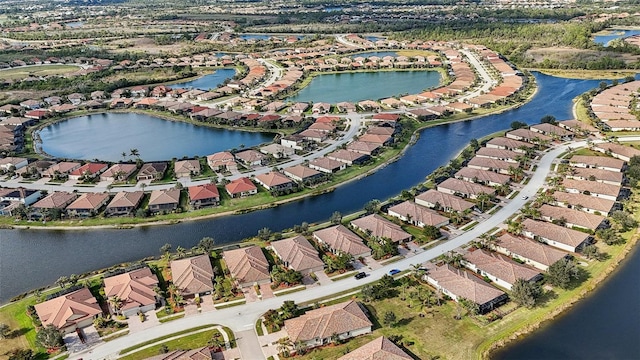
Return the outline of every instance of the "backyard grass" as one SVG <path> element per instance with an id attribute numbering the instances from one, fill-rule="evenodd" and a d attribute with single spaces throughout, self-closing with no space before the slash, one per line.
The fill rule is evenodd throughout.
<path id="1" fill-rule="evenodd" d="M 0 78 L 9 80 L 22 79 L 30 76 L 41 77 L 52 75 L 61 75 L 77 71 L 81 68 L 76 65 L 36 65 L 32 66 L 28 66 L 8 69 L 0 71 Z"/>
<path id="2" fill-rule="evenodd" d="M 158 344 L 119 358 L 125 360 L 141 360 L 160 354 L 161 347 L 166 346 L 171 351 L 181 349 L 194 349 L 206 346 L 209 341 L 215 336 L 221 333 L 216 329 L 212 329 L 185 336 L 180 338 L 162 342 Z M 164 340 L 162 338 L 151 340 L 150 343 L 154 343 Z M 185 331 L 186 333 L 193 332 L 196 328 Z M 164 338 L 176 336 L 180 333 L 176 333 Z M 139 348 L 144 345 L 141 345 L 134 348 Z M 124 349 L 121 353 L 125 353 Z"/>
<path id="3" fill-rule="evenodd" d="M 32 305 L 36 303 L 36 299 L 32 296 L 27 298 L 0 308 L 0 323 L 7 324 L 16 335 L 0 340 L 0 354 L 5 354 L 15 349 L 23 348 L 37 349 L 35 342 L 36 332 L 31 319 L 26 313 L 26 309 L 28 305 Z M 43 352 L 45 349 L 38 349 Z"/>

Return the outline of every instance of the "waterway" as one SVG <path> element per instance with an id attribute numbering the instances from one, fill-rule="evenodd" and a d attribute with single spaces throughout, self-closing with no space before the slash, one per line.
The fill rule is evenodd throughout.
<path id="1" fill-rule="evenodd" d="M 155 226 L 124 230 L 93 230 L 71 231 L 49 230 L 0 230 L 0 302 L 6 302 L 9 298 L 27 290 L 53 283 L 59 276 L 85 272 L 123 262 L 159 254 L 159 248 L 166 243 L 191 248 L 204 236 L 213 236 L 218 244 L 231 243 L 256 234 L 263 226 L 278 231 L 306 221 L 311 223 L 327 220 L 334 211 L 345 213 L 360 209 L 370 199 L 385 199 L 423 181 L 425 176 L 441 165 L 445 164 L 473 138 L 478 138 L 500 130 L 507 129 L 512 121 L 524 121 L 530 124 L 537 123 L 543 115 L 551 114 L 560 120 L 571 118 L 572 99 L 582 93 L 598 86 L 599 80 L 563 79 L 535 73 L 539 89 L 532 101 L 516 109 L 474 120 L 434 127 L 423 130 L 417 143 L 408 149 L 404 156 L 372 175 L 337 188 L 334 192 L 261 211 L 200 221 L 194 221 L 168 226 Z M 608 314 L 614 307 L 616 312 L 623 309 L 640 314 L 633 307 L 640 303 L 640 294 L 636 286 L 640 281 L 640 271 L 635 267 L 624 266 L 610 281 L 629 271 L 631 278 L 623 277 L 623 285 L 611 288 L 609 292 L 599 291 L 594 295 L 605 294 L 603 304 L 585 312 L 581 306 L 570 313 L 584 320 L 579 323 L 571 323 L 557 336 L 548 338 L 529 353 L 539 358 L 540 348 L 566 348 L 565 339 L 569 333 L 584 334 L 584 339 L 591 339 L 588 333 L 595 331 L 609 321 Z M 611 320 L 612 325 L 604 336 L 610 339 L 632 339 L 616 345 L 626 347 L 638 354 L 638 323 L 619 327 Z M 619 358 L 607 356 L 611 351 L 598 339 L 591 341 L 586 340 L 577 345 L 585 349 L 584 353 L 594 358 Z M 637 265 L 640 261 L 637 251 L 629 262 Z M 544 332 L 555 328 L 557 322 L 553 322 Z M 509 355 L 504 358 L 518 358 Z"/>
<path id="2" fill-rule="evenodd" d="M 274 134 L 210 128 L 177 121 L 171 121 L 143 114 L 133 113 L 100 113 L 73 118 L 52 124 L 39 131 L 43 151 L 53 157 L 90 160 L 97 159 L 114 162 L 128 159 L 121 156 L 124 151 L 127 155 L 132 148 L 137 148 L 143 161 L 169 160 L 173 158 L 204 156 L 217 152 L 240 147 L 241 144 L 250 147 L 273 140 Z"/>
<path id="3" fill-rule="evenodd" d="M 302 89 L 295 95 L 287 99 L 287 101 L 298 102 L 321 102 L 336 103 L 345 101 L 356 102 L 369 99 L 373 100 L 385 98 L 402 94 L 417 94 L 429 88 L 436 87 L 440 83 L 441 77 L 437 71 L 389 71 L 387 72 L 369 72 L 322 74 L 314 77 L 310 84 Z"/>
<path id="4" fill-rule="evenodd" d="M 225 68 L 221 69 L 217 69 L 214 73 L 205 75 L 194 80 L 172 84 L 167 86 L 171 88 L 176 88 L 199 89 L 204 91 L 208 91 L 212 89 L 216 89 L 217 87 L 225 82 L 225 80 L 233 78 L 236 73 L 235 69 L 231 68 Z"/>
<path id="5" fill-rule="evenodd" d="M 608 43 L 612 40 L 620 38 L 625 38 L 636 35 L 640 35 L 640 30 L 631 30 L 611 29 L 611 34 L 607 35 L 598 35 L 594 37 L 594 42 L 600 44 L 604 46 L 608 46 Z"/>

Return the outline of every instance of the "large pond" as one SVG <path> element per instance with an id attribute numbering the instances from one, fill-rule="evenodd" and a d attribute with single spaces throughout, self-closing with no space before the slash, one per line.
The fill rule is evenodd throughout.
<path id="1" fill-rule="evenodd" d="M 602 45 L 607 46 L 610 41 L 620 38 L 624 38 L 636 35 L 640 35 L 640 30 L 631 30 L 611 29 L 610 34 L 606 35 L 596 35 L 594 38 L 594 42 Z"/>
<path id="2" fill-rule="evenodd" d="M 572 98 L 598 86 L 599 80 L 577 80 L 557 78 L 535 73 L 539 89 L 531 102 L 511 111 L 474 120 L 439 126 L 423 130 L 417 143 L 408 149 L 404 156 L 372 175 L 337 188 L 334 192 L 266 210 L 200 221 L 187 222 L 171 226 L 146 227 L 127 230 L 95 230 L 73 231 L 41 230 L 0 230 L 0 302 L 6 302 L 9 298 L 27 290 L 53 283 L 59 276 L 85 272 L 119 263 L 158 254 L 161 246 L 166 243 L 189 248 L 195 245 L 204 236 L 214 237 L 218 244 L 234 242 L 253 235 L 264 226 L 277 231 L 305 221 L 312 223 L 327 220 L 335 210 L 345 214 L 360 208 L 371 198 L 385 199 L 423 181 L 425 176 L 441 165 L 445 164 L 473 138 L 477 138 L 508 128 L 513 120 L 525 121 L 530 124 L 537 123 L 543 115 L 550 114 L 559 119 L 571 119 Z M 640 272 L 636 267 L 629 267 L 629 263 L 638 264 L 640 260 L 637 251 L 627 264 L 614 275 L 612 281 L 626 273 L 621 285 L 607 288 L 607 292 L 600 290 L 594 295 L 603 301 L 598 306 L 585 308 L 581 306 L 570 312 L 583 321 L 567 324 L 558 335 L 546 337 L 530 350 L 528 355 L 544 359 L 542 349 L 556 349 L 555 354 L 572 354 L 570 347 L 580 347 L 580 353 L 592 358 L 636 358 L 636 356 L 616 356 L 615 354 L 638 355 L 638 315 Z M 623 322 L 617 327 L 614 319 L 607 317 L 614 306 L 617 311 L 628 310 L 630 322 Z M 565 342 L 567 334 L 584 334 L 584 340 L 576 344 Z M 557 329 L 558 322 L 553 322 L 542 333 Z M 607 330 L 600 336 L 591 336 L 590 333 L 601 334 L 600 327 Z M 612 349 L 609 344 L 620 339 Z M 561 355 L 558 358 L 581 358 Z M 514 355 L 503 358 L 519 358 Z"/>
<path id="3" fill-rule="evenodd" d="M 383 72 L 369 72 L 322 74 L 314 77 L 310 84 L 301 90 L 295 95 L 287 99 L 287 101 L 300 102 L 321 102 L 336 103 L 345 101 L 356 102 L 369 99 L 374 100 L 405 94 L 418 94 L 426 89 L 438 86 L 441 80 L 440 74 L 436 71 L 385 71 Z"/>
<path id="4" fill-rule="evenodd" d="M 233 78 L 236 73 L 235 69 L 231 68 L 225 68 L 214 71 L 214 73 L 205 75 L 194 80 L 184 82 L 176 83 L 167 86 L 173 88 L 190 88 L 203 90 L 207 91 L 212 89 L 216 89 L 217 87 L 225 82 L 225 80 Z"/>
<path id="5" fill-rule="evenodd" d="M 115 162 L 123 160 L 122 152 L 129 153 L 130 149 L 138 149 L 141 158 L 145 161 L 169 160 L 173 158 L 204 156 L 217 152 L 239 147 L 243 145 L 249 147 L 272 141 L 274 134 L 209 128 L 182 122 L 166 120 L 144 114 L 130 113 L 102 113 L 73 118 L 50 125 L 39 131 L 42 150 L 53 157 L 91 160 L 96 159 Z"/>

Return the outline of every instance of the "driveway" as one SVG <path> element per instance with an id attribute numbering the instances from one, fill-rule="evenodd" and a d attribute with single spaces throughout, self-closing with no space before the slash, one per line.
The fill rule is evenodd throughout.
<path id="1" fill-rule="evenodd" d="M 274 296 L 273 290 L 271 288 L 271 283 L 266 283 L 268 284 L 262 284 L 260 285 L 261 299 L 263 300 L 271 298 L 275 297 Z"/>
<path id="2" fill-rule="evenodd" d="M 258 359 L 265 359 L 263 352 L 256 333 L 254 329 L 241 331 L 236 333 L 236 337 L 237 343 L 242 359 L 251 359 L 249 360 Z"/>
<path id="3" fill-rule="evenodd" d="M 135 315 L 128 318 L 127 321 L 129 328 L 129 333 L 139 332 L 150 328 L 159 325 L 160 323 L 154 311 L 149 311 L 145 313 L 145 320 L 143 323 L 140 319 L 139 316 Z"/>
<path id="4" fill-rule="evenodd" d="M 324 271 L 320 271 L 315 273 L 316 276 L 320 285 L 331 285 L 333 282 L 327 275 Z"/>
<path id="5" fill-rule="evenodd" d="M 91 326 L 80 330 L 85 339 L 84 344 L 81 340 L 79 336 L 76 332 L 65 334 L 63 338 L 65 345 L 70 353 L 74 353 L 86 350 L 87 349 L 102 342 L 98 333 L 94 326 Z"/>

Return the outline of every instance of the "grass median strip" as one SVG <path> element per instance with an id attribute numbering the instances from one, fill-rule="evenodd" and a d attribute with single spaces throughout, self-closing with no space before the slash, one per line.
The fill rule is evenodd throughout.
<path id="1" fill-rule="evenodd" d="M 142 360 L 159 354 L 162 348 L 168 349 L 170 351 L 184 349 L 196 349 L 202 347 L 207 346 L 209 342 L 216 334 L 220 334 L 219 330 L 216 329 L 212 329 L 185 336 L 176 339 L 165 341 L 141 350 L 122 357 L 119 359 L 130 360 Z"/>
<path id="2" fill-rule="evenodd" d="M 120 351 L 120 354 L 125 354 L 136 350 L 148 345 L 154 344 L 163 340 L 174 337 L 182 335 L 191 333 L 195 331 L 201 330 L 213 327 L 218 325 L 213 324 L 211 325 L 205 325 L 188 329 L 156 338 L 136 345 L 131 347 L 126 348 Z"/>

